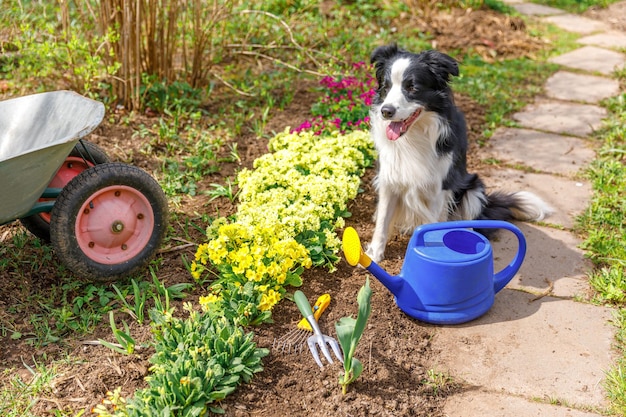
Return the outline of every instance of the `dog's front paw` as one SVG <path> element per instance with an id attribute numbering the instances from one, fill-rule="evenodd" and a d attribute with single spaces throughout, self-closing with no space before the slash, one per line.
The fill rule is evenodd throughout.
<path id="1" fill-rule="evenodd" d="M 380 262 L 384 257 L 384 246 L 376 245 L 373 244 L 373 243 L 369 243 L 367 248 L 366 253 L 374 262 Z"/>

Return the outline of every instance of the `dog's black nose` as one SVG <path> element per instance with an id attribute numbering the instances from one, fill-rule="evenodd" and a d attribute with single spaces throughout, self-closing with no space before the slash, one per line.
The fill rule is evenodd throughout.
<path id="1" fill-rule="evenodd" d="M 392 118 L 395 114 L 396 110 L 394 106 L 388 104 L 381 107 L 381 113 L 384 119 L 388 119 Z"/>

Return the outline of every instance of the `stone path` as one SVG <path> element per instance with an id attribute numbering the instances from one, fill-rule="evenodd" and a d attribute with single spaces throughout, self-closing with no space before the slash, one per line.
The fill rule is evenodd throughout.
<path id="1" fill-rule="evenodd" d="M 497 294 L 495 304 L 488 313 L 477 320 L 458 326 L 439 327 L 433 340 L 436 355 L 432 367 L 466 383 L 469 389 L 449 398 L 444 411 L 446 415 L 456 417 L 510 416 L 519 417 L 532 416 L 577 417 L 606 415 L 608 408 L 604 385 L 605 372 L 611 368 L 617 357 L 612 348 L 615 330 L 611 323 L 612 313 L 610 309 L 579 301 L 589 293 L 587 274 L 591 267 L 579 248 L 580 240 L 571 230 L 577 217 L 589 204 L 592 189 L 581 173 L 595 156 L 594 145 L 588 137 L 600 124 L 607 111 L 598 105 L 599 100 L 620 94 L 619 83 L 610 77 L 614 69 L 625 66 L 626 57 L 616 50 L 626 46 L 626 34 L 613 31 L 603 23 L 567 13 L 558 9 L 515 0 L 506 0 L 519 12 L 551 23 L 563 29 L 584 35 L 579 40 L 580 48 L 552 59 L 562 68 L 546 81 L 544 95 L 512 117 L 519 122 L 520 128 L 504 128 L 497 130 L 480 157 L 497 159 L 510 168 L 497 168 L 485 175 L 485 182 L 494 189 L 515 190 L 531 190 L 546 200 L 557 210 L 544 224 L 519 224 L 527 239 L 528 249 L 523 266 L 506 288 Z M 501 231 L 501 238 L 493 244 L 497 271 L 509 263 L 517 248 L 516 240 L 512 234 Z"/>

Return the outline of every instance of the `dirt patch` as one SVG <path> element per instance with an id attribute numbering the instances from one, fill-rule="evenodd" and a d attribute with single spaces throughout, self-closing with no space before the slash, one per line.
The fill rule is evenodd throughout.
<path id="1" fill-rule="evenodd" d="M 264 362 L 265 370 L 221 404 L 229 416 L 315 415 L 439 416 L 446 396 L 464 388 L 460 381 L 451 381 L 429 369 L 430 341 L 437 328 L 409 318 L 396 307 L 392 295 L 372 277 L 372 315 L 355 356 L 363 362 L 365 370 L 360 379 L 350 387 L 347 395 L 343 396 L 337 381 L 341 369 L 338 363 L 320 370 L 306 349 L 299 354 L 285 353 L 273 348 Z M 61 341 L 35 349 L 23 339 L 11 340 L 8 334 L 1 340 L 0 367 L 24 369 L 22 362 L 32 365 L 32 360 L 71 358 L 71 363 L 60 368 L 52 390 L 33 407 L 36 415 L 51 415 L 55 409 L 89 410 L 99 402 L 107 391 L 122 386 L 122 395 L 129 396 L 137 389 L 145 386 L 144 378 L 148 373 L 150 350 L 143 350 L 130 357 L 118 355 L 101 346 L 85 343 L 85 339 L 112 339 L 108 321 L 104 319 L 92 335 L 78 337 L 70 333 Z M 527 56 L 541 46 L 525 32 L 523 21 L 483 10 L 467 12 L 454 10 L 449 14 L 414 17 L 422 31 L 434 35 L 433 45 L 445 52 L 472 48 L 487 59 Z M 203 237 L 184 222 L 198 217 L 198 213 L 226 215 L 233 213 L 237 207 L 224 199 L 210 201 L 207 195 L 184 199 L 173 209 L 178 213 L 172 227 L 180 240 L 172 239 L 163 250 L 158 276 L 165 285 L 191 281 L 180 256 L 191 259 L 196 249 L 187 242 L 201 242 Z M 357 314 L 356 294 L 368 274 L 341 261 L 333 274 L 320 269 L 305 272 L 303 289 L 311 301 L 324 292 L 332 296 L 331 304 L 320 320 L 322 331 L 334 336 L 333 323 L 344 316 Z M 42 312 L 28 311 L 21 301 L 36 293 L 43 295 L 56 279 L 55 271 L 42 269 L 18 274 L 9 269 L 0 279 L 0 324 L 7 328 L 29 334 L 29 316 Z M 113 159 L 133 164 L 152 172 L 159 172 L 161 160 L 144 152 L 147 140 L 134 136 L 132 127 L 120 122 L 123 114 L 107 118 L 89 139 L 104 147 Z M 363 179 L 362 192 L 349 206 L 352 216 L 346 223 L 357 228 L 363 241 L 369 241 L 373 231 L 373 215 L 376 198 L 372 185 L 374 170 L 369 170 Z M 273 115 L 266 131 L 270 134 L 298 124 L 309 117 L 310 106 L 317 97 L 313 84 L 302 84 L 299 88 L 291 105 L 284 111 Z M 273 315 L 275 323 L 254 329 L 258 346 L 271 348 L 275 341 L 295 327 L 300 315 L 294 303 L 282 302 L 275 308 Z M 252 135 L 236 137 L 241 162 L 224 164 L 221 172 L 208 176 L 201 185 L 206 190 L 211 183 L 221 182 L 243 166 L 250 167 L 254 159 L 267 152 L 267 141 Z M 485 123 L 485 110 L 467 97 L 456 95 L 457 104 L 464 111 L 468 123 L 470 140 L 469 167 L 479 172 L 479 166 L 473 155 Z M 391 241 L 381 266 L 392 274 L 399 273 L 409 236 L 398 236 Z M 0 248 L 17 250 L 11 238 L 19 226 L 14 224 L 0 228 Z M 132 325 L 131 332 L 138 341 L 149 340 L 149 326 Z M 188 298 L 194 300 L 205 291 L 197 287 Z M 30 243 L 23 248 L 36 254 L 39 249 Z M 150 124 L 150 119 L 132 122 Z M 16 283 L 15 276 L 27 277 Z"/>
<path id="2" fill-rule="evenodd" d="M 485 61 L 491 62 L 496 59 L 524 57 L 533 58 L 535 52 L 544 46 L 544 42 L 538 37 L 532 36 L 527 32 L 525 21 L 520 17 L 499 14 L 491 10 L 454 9 L 449 13 L 432 13 L 432 11 L 422 11 L 411 18 L 412 22 L 420 32 L 431 34 L 435 38 L 432 42 L 433 47 L 446 51 L 460 51 L 465 53 L 470 52 L 480 55 Z"/>
<path id="3" fill-rule="evenodd" d="M 606 8 L 594 7 L 586 11 L 583 16 L 593 19 L 602 21 L 611 26 L 612 29 L 626 32 L 626 1 L 622 1 L 610 5 Z"/>

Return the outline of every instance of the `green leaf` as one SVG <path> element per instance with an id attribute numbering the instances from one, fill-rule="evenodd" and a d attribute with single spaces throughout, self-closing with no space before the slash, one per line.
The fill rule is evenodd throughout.
<path id="1" fill-rule="evenodd" d="M 367 278 L 365 283 L 358 292 L 357 299 L 359 307 L 357 318 L 345 317 L 341 318 L 335 325 L 337 335 L 344 354 L 344 369 L 345 373 L 339 383 L 344 387 L 345 394 L 345 386 L 355 380 L 363 372 L 363 366 L 359 360 L 353 357 L 358 343 L 364 331 L 368 319 L 371 312 L 371 289 L 369 283 L 369 278 Z"/>
<path id="2" fill-rule="evenodd" d="M 289 273 L 284 283 L 285 287 L 286 286 L 300 287 L 303 283 L 302 278 L 298 275 Z"/>
<path id="3" fill-rule="evenodd" d="M 336 333 L 344 355 L 344 364 L 349 370 L 350 364 L 350 359 L 349 355 L 356 321 L 353 317 L 342 317 L 335 325 Z"/>
<path id="4" fill-rule="evenodd" d="M 98 342 L 104 346 L 112 350 L 122 354 L 127 355 L 128 353 L 130 353 L 125 350 L 102 339 L 98 339 Z"/>
<path id="5" fill-rule="evenodd" d="M 356 339 L 354 343 L 358 343 L 365 329 L 366 324 L 368 319 L 371 312 L 371 296 L 372 292 L 369 283 L 369 277 L 367 277 L 365 285 L 361 287 L 357 296 L 357 301 L 359 306 L 359 310 L 355 326 L 353 338 Z"/>
<path id="6" fill-rule="evenodd" d="M 212 413 L 219 414 L 225 414 L 225 410 L 219 407 L 211 406 L 210 405 L 209 409 Z"/>
<path id="7" fill-rule="evenodd" d="M 186 413 L 183 414 L 189 417 L 195 417 L 203 415 L 203 414 L 205 410 L 205 400 L 195 402 L 192 406 L 186 408 Z"/>
<path id="8" fill-rule="evenodd" d="M 352 358 L 350 373 L 350 379 L 349 383 L 355 380 L 360 376 L 363 371 L 363 364 L 356 358 Z"/>

